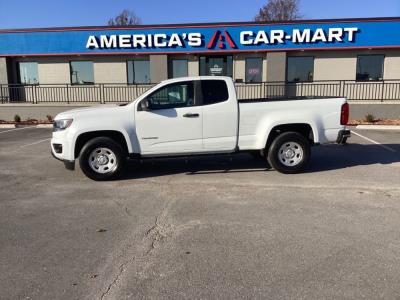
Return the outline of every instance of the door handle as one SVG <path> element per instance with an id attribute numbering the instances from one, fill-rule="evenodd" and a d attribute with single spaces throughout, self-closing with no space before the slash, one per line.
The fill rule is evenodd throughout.
<path id="1" fill-rule="evenodd" d="M 187 113 L 183 115 L 183 117 L 190 118 L 198 118 L 199 116 L 199 114 L 197 113 Z"/>

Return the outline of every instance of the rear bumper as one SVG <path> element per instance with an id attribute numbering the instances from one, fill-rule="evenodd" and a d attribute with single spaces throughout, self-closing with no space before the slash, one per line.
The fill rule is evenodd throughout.
<path id="1" fill-rule="evenodd" d="M 337 137 L 336 143 L 341 144 L 345 144 L 347 140 L 351 135 L 351 134 L 350 130 L 344 129 L 345 130 L 340 130 Z"/>

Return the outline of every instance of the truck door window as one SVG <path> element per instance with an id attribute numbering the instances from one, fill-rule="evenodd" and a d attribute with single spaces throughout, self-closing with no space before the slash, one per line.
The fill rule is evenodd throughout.
<path id="1" fill-rule="evenodd" d="M 192 80 L 189 82 L 181 82 L 168 85 L 160 89 L 149 96 L 147 98 L 150 110 L 164 109 L 194 106 L 194 88 Z"/>
<path id="2" fill-rule="evenodd" d="M 226 82 L 222 80 L 203 80 L 201 83 L 202 94 L 203 98 L 203 105 L 206 105 L 213 104 L 225 101 L 229 99 L 228 92 Z"/>

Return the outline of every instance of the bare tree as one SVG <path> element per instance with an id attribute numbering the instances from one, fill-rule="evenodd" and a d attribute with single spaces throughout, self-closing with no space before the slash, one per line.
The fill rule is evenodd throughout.
<path id="1" fill-rule="evenodd" d="M 109 19 L 108 24 L 110 26 L 117 26 L 136 25 L 141 24 L 141 21 L 139 17 L 132 11 L 125 9 L 118 15 L 114 18 Z"/>
<path id="2" fill-rule="evenodd" d="M 299 0 L 268 0 L 266 4 L 261 8 L 258 13 L 255 17 L 255 21 L 283 21 L 300 19 L 303 17 L 300 13 L 299 4 Z"/>

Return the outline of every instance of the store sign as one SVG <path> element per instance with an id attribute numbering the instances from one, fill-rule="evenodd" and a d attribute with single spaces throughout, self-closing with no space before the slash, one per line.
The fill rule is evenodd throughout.
<path id="1" fill-rule="evenodd" d="M 345 42 L 353 42 L 360 29 L 356 27 L 347 27 L 343 28 L 330 28 L 326 31 L 322 28 L 316 28 L 314 31 L 308 28 L 303 30 L 293 29 L 291 33 L 288 33 L 283 30 L 274 30 L 268 31 L 264 30 L 252 31 L 241 31 L 239 34 L 239 44 L 244 47 L 254 45 L 259 46 L 292 43 L 309 44 Z M 184 48 L 188 47 L 195 48 L 203 48 L 205 37 L 201 32 L 182 33 L 181 34 L 173 33 L 169 36 L 166 34 L 126 34 L 118 35 L 114 34 L 110 35 L 89 35 L 86 45 L 86 49 L 111 49 L 128 48 L 132 49 L 157 48 L 175 48 L 173 47 Z M 218 49 L 224 49 L 228 47 L 231 49 L 237 49 L 238 47 L 231 37 L 228 30 L 222 32 L 218 29 L 207 43 L 207 49 L 213 49 L 218 45 Z"/>
<path id="2" fill-rule="evenodd" d="M 256 75 L 260 74 L 260 69 L 258 68 L 252 68 L 248 69 L 248 74 L 251 75 Z"/>
<path id="3" fill-rule="evenodd" d="M 213 25 L 196 25 L 176 27 L 141 27 L 129 29 L 111 28 L 85 29 L 62 29 L 7 31 L 0 31 L 0 55 L 42 55 L 85 54 L 164 53 L 228 52 L 253 51 L 280 51 L 339 48 L 353 48 L 400 47 L 400 35 L 392 33 L 400 31 L 400 20 L 392 19 L 388 20 L 354 21 L 346 21 L 331 23 L 322 22 L 318 23 L 311 22 L 283 24 Z"/>
<path id="4" fill-rule="evenodd" d="M 223 71 L 223 67 L 222 67 L 217 64 L 213 65 L 215 66 L 210 67 L 210 73 L 213 75 L 222 75 Z"/>

